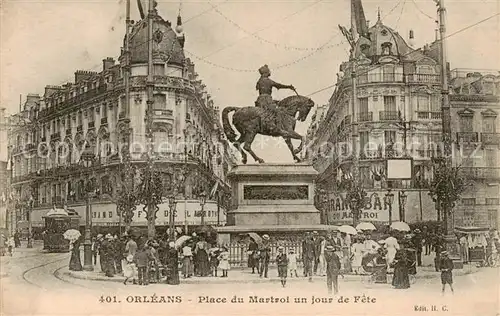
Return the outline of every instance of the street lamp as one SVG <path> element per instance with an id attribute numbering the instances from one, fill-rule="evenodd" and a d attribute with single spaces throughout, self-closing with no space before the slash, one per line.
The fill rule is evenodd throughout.
<path id="1" fill-rule="evenodd" d="M 388 189 L 387 193 L 385 194 L 386 200 L 387 205 L 388 203 L 389 209 L 389 227 L 392 223 L 392 206 L 394 199 L 394 195 L 391 191 L 391 189 Z"/>
<path id="2" fill-rule="evenodd" d="M 199 194 L 201 210 L 201 226 L 205 225 L 204 224 L 204 219 L 205 215 L 204 208 L 206 201 L 206 197 L 207 197 L 205 192 L 204 191 Z"/>
<path id="3" fill-rule="evenodd" d="M 28 211 L 27 209 L 28 221 L 28 233 L 27 248 L 33 248 L 32 228 L 32 214 L 34 201 L 32 196 L 31 194 L 27 204 Z"/>
<path id="4" fill-rule="evenodd" d="M 86 219 L 85 223 L 84 246 L 84 263 L 83 270 L 88 271 L 93 271 L 91 241 L 91 223 L 92 219 L 91 210 L 91 195 L 94 189 L 93 184 L 87 177 L 85 192 L 86 190 Z M 95 160 L 95 155 L 88 145 L 82 154 L 81 160 L 85 168 L 90 168 Z"/>
<path id="5" fill-rule="evenodd" d="M 398 195 L 399 195 L 399 204 L 400 210 L 399 208 L 400 217 L 400 221 L 405 221 L 405 208 L 407 200 L 408 195 L 404 192 L 406 191 L 400 191 Z"/>
<path id="6" fill-rule="evenodd" d="M 173 241 L 175 236 L 174 229 L 176 210 L 176 205 L 177 203 L 175 195 L 171 194 L 168 199 L 169 205 L 169 239 Z"/>

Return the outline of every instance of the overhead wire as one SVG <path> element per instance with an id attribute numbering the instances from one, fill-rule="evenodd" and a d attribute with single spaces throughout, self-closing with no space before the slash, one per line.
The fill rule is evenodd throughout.
<path id="1" fill-rule="evenodd" d="M 395 25 L 395 29 L 398 29 L 399 25 L 399 23 L 403 14 L 406 2 L 406 0 L 403 0 L 403 3 L 401 7 L 400 15 L 399 15 Z"/>
<path id="2" fill-rule="evenodd" d="M 418 11 L 423 15 L 428 18 L 434 21 L 437 19 L 435 18 L 430 15 L 426 13 L 417 5 L 416 0 L 412 0 L 413 4 L 417 10 Z"/>
<path id="3" fill-rule="evenodd" d="M 444 37 L 444 39 L 450 38 L 451 37 L 471 28 L 483 23 L 500 15 L 500 13 L 496 13 L 496 14 L 490 16 L 477 22 L 465 27 L 458 30 Z M 308 97 L 324 91 L 336 86 L 339 83 L 335 83 L 335 84 L 324 87 L 306 95 Z M 381 68 L 384 65 L 377 65 L 377 66 L 361 72 L 357 73 L 358 77 L 360 75 L 366 74 L 371 71 Z M 413 51 L 410 52 L 406 54 L 402 55 L 401 56 L 401 57 L 405 57 L 415 52 Z M 435 41 L 439 43 L 440 40 Z"/>
<path id="4" fill-rule="evenodd" d="M 259 32 L 252 32 L 247 30 L 241 26 L 213 5 L 210 0 L 208 2 L 213 9 L 218 14 L 231 24 L 240 30 L 249 35 L 260 41 L 274 46 L 283 48 L 287 50 L 308 51 L 315 51 L 318 47 L 313 48 L 305 47 L 299 47 L 291 46 L 284 44 L 274 42 L 263 38 L 256 34 Z M 317 0 L 319 1 L 313 2 L 314 5 L 324 0 Z"/>

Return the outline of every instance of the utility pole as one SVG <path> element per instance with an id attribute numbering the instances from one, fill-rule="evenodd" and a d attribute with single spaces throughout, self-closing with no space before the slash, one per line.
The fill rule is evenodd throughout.
<path id="1" fill-rule="evenodd" d="M 359 162 L 358 139 L 359 138 L 358 127 L 356 116 L 357 112 L 356 110 L 357 104 L 357 87 L 356 60 L 353 56 L 352 63 L 351 73 L 352 85 L 352 93 L 351 110 L 352 114 L 351 127 L 352 151 L 352 187 L 349 189 L 352 191 L 350 199 L 351 210 L 353 218 L 353 225 L 355 228 L 358 223 L 361 210 L 359 207 L 360 203 L 356 200 L 359 198 L 357 194 L 357 186 L 360 185 L 359 176 Z"/>
<path id="2" fill-rule="evenodd" d="M 451 119 L 449 93 L 448 78 L 447 56 L 446 43 L 446 9 L 444 4 L 444 0 L 435 0 L 437 6 L 437 10 L 439 18 L 440 51 L 441 55 L 440 61 L 441 71 L 442 118 L 443 157 L 438 160 L 446 170 L 451 170 L 452 164 L 452 152 L 451 129 Z M 446 247 L 451 257 L 459 257 L 459 253 L 457 247 L 456 237 L 453 234 L 453 228 L 452 207 L 449 203 L 440 203 L 440 208 L 443 219 L 445 237 Z M 449 190 L 454 190 L 450 186 Z"/>

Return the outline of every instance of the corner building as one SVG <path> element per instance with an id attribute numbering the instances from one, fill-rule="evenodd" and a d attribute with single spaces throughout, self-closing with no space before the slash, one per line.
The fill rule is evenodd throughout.
<path id="1" fill-rule="evenodd" d="M 84 189 L 86 181 L 93 181 L 99 190 L 92 202 L 93 226 L 119 226 L 119 221 L 114 200 L 124 178 L 124 164 L 118 149 L 124 138 L 125 103 L 124 68 L 127 64 L 123 47 L 118 62 L 110 57 L 103 59 L 101 72 L 79 70 L 75 72 L 75 81 L 58 86 L 46 86 L 43 96 L 29 94 L 21 112 L 11 117 L 12 127 L 9 134 L 9 154 L 13 162 L 13 186 L 19 202 L 17 208 L 22 210 L 22 222 L 27 220 L 28 213 L 26 201 L 33 197 L 32 223 L 35 228 L 44 226 L 42 216 L 55 205 L 59 207 L 65 205 L 77 211 L 82 218 L 81 225 L 85 224 L 85 194 Z M 156 13 L 153 26 L 154 99 L 152 117 L 154 168 L 161 171 L 164 181 L 166 193 L 174 182 L 185 179 L 182 195 L 183 200 L 177 201 L 176 226 L 195 226 L 201 224 L 200 203 L 199 196 L 201 192 L 218 193 L 224 197 L 230 193 L 225 176 L 235 162 L 235 157 L 223 134 L 219 119 L 219 109 L 206 91 L 206 87 L 198 77 L 193 63 L 185 57 L 183 49 L 185 36 L 173 30 L 171 24 Z M 131 164 L 139 170 L 146 166 L 146 129 L 148 48 L 147 22 L 144 18 L 130 27 L 130 118 Z M 210 225 L 225 224 L 226 202 L 215 201 L 216 194 L 212 194 L 206 201 L 204 223 Z M 87 143 L 95 154 L 96 160 L 89 169 L 83 166 L 79 156 Z M 160 226 L 168 224 L 168 201 L 159 206 L 156 223 Z M 131 226 L 145 226 L 147 221 L 141 207 L 137 207 Z M 139 173 L 132 176 L 137 182 Z"/>
<path id="2" fill-rule="evenodd" d="M 354 66 L 356 73 L 356 123 L 358 127 L 357 147 L 361 149 L 358 157 L 359 169 L 358 173 L 369 200 L 359 220 L 387 225 L 391 212 L 391 220 L 411 222 L 437 220 L 441 217 L 428 194 L 433 172 L 432 157 L 438 157 L 442 152 L 441 89 L 438 41 L 417 49 L 409 45 L 398 32 L 383 24 L 380 18 L 372 27 L 367 26 L 368 35 L 356 41 L 348 61 L 341 64 L 334 93 L 329 100 L 328 104 L 318 107 L 307 133 L 309 148 L 307 158 L 320 174 L 317 180 L 318 190 L 316 205 L 322 210 L 322 222 L 329 224 L 352 224 L 352 217 L 346 196 L 347 184 L 353 173 L 353 156 L 347 153 L 352 143 L 352 119 L 353 85 L 351 76 Z M 459 96 L 464 93 L 455 87 L 459 84 L 456 78 L 451 80 L 450 97 L 452 106 L 453 138 L 455 149 L 462 139 L 464 125 L 475 135 L 474 144 L 480 143 L 481 113 L 489 117 L 486 136 L 491 157 L 497 157 L 498 131 L 493 119 L 498 112 L 492 108 L 498 107 L 498 73 L 485 78 L 493 82 L 490 96 Z M 496 162 L 489 158 L 488 166 L 478 160 L 474 168 L 465 170 L 467 178 L 476 178 L 474 186 L 455 208 L 455 225 L 498 226 L 498 214 L 498 184 L 489 187 L 488 183 L 498 183 Z M 387 180 L 387 159 L 401 157 L 406 154 L 413 159 L 412 176 L 410 180 Z M 475 127 L 461 123 L 458 112 L 468 106 L 476 109 Z M 477 210 L 472 204 L 474 199 L 479 199 L 483 209 L 480 217 Z M 394 196 L 392 204 L 386 198 L 389 188 Z M 466 220 L 466 212 L 473 217 L 481 220 L 476 221 Z M 454 158 L 454 164 L 461 164 L 458 154 Z M 407 196 L 404 202 L 398 197 L 401 192 Z M 410 31 L 408 40 L 410 44 L 414 33 Z M 463 203 L 470 204 L 464 212 Z M 455 72 L 447 70 L 450 76 Z"/>

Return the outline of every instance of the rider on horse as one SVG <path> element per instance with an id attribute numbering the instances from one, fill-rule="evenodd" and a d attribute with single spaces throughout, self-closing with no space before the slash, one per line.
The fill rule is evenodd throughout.
<path id="1" fill-rule="evenodd" d="M 271 134 L 279 133 L 281 129 L 278 127 L 279 121 L 279 114 L 275 102 L 272 98 L 272 88 L 283 89 L 289 89 L 295 91 L 294 85 L 284 85 L 276 82 L 269 78 L 271 74 L 269 67 L 265 65 L 258 69 L 261 76 L 256 85 L 256 88 L 259 92 L 259 96 L 254 104 L 258 107 L 265 109 L 268 114 L 265 118 L 267 122 L 267 126 Z"/>

